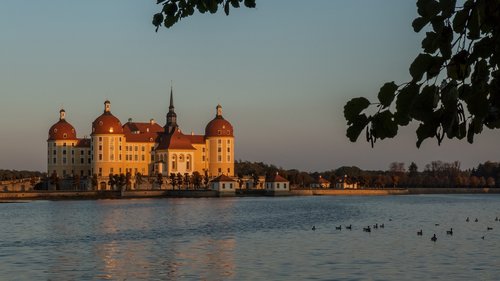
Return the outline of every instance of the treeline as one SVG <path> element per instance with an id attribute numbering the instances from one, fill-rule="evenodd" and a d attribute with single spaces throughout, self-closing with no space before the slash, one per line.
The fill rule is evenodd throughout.
<path id="1" fill-rule="evenodd" d="M 357 183 L 360 187 L 380 188 L 395 187 L 404 188 L 427 187 L 500 187 L 500 163 L 488 161 L 471 170 L 469 169 L 462 170 L 458 161 L 448 163 L 441 161 L 433 161 L 425 166 L 423 170 L 419 171 L 419 167 L 413 162 L 406 167 L 405 163 L 397 162 L 391 163 L 387 170 L 383 171 L 363 170 L 355 166 L 343 166 L 336 169 L 327 171 L 310 173 L 294 169 L 288 170 L 272 165 L 259 162 L 240 161 L 235 162 L 235 167 L 238 177 L 249 176 L 269 176 L 278 173 L 289 180 L 292 185 L 303 187 L 307 187 L 316 182 L 321 177 L 329 181 L 332 185 L 338 182 Z"/>
<path id="2" fill-rule="evenodd" d="M 29 171 L 23 170 L 19 171 L 15 170 L 6 170 L 0 169 L 0 180 L 4 181 L 20 179 L 23 179 L 35 177 L 45 177 L 46 175 L 47 174 L 37 171 Z"/>

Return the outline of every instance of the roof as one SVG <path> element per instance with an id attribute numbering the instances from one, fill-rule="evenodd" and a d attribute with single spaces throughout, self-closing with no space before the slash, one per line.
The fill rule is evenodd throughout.
<path id="1" fill-rule="evenodd" d="M 290 182 L 284 178 L 277 173 L 276 174 L 268 178 L 267 182 Z"/>
<path id="2" fill-rule="evenodd" d="M 103 113 L 103 114 L 96 118 L 92 124 L 92 134 L 121 134 L 123 133 L 123 129 L 121 123 L 118 118 L 111 114 L 112 113 L 108 111 Z"/>
<path id="3" fill-rule="evenodd" d="M 234 182 L 236 181 L 231 178 L 223 174 L 217 177 L 210 181 L 213 182 Z"/>
<path id="4" fill-rule="evenodd" d="M 60 119 L 58 122 L 51 126 L 48 133 L 48 140 L 75 140 L 77 139 L 76 134 L 76 132 L 73 126 L 68 122 L 64 119 Z"/>
<path id="5" fill-rule="evenodd" d="M 164 131 L 163 127 L 156 123 L 152 122 L 128 122 L 123 125 L 123 132 L 125 135 L 127 142 L 156 142 L 159 136 L 159 133 L 162 133 Z"/>
<path id="6" fill-rule="evenodd" d="M 219 136 L 228 136 L 232 137 L 233 135 L 233 128 L 231 124 L 221 116 L 217 116 L 206 125 L 205 131 L 205 135 L 206 137 Z"/>
<path id="7" fill-rule="evenodd" d="M 176 149 L 183 150 L 195 150 L 189 138 L 180 131 L 180 129 L 176 129 L 170 134 L 166 134 L 164 133 L 160 135 L 159 140 L 159 144 L 156 150 Z"/>
<path id="8" fill-rule="evenodd" d="M 320 176 L 318 180 L 317 179 L 317 183 L 321 183 L 320 184 L 324 183 L 329 184 L 330 182 L 322 177 Z"/>
<path id="9" fill-rule="evenodd" d="M 190 140 L 192 144 L 205 144 L 205 136 L 203 135 L 186 135 L 186 137 Z"/>
<path id="10" fill-rule="evenodd" d="M 76 145 L 74 146 L 77 147 L 86 147 L 90 148 L 91 143 L 91 139 L 87 138 L 82 138 L 84 139 L 78 139 L 78 141 Z"/>

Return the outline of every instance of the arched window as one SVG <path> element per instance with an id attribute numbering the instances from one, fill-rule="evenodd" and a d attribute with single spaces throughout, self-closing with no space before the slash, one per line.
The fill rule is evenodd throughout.
<path id="1" fill-rule="evenodd" d="M 172 170 L 177 170 L 177 155 L 174 154 L 172 157 L 172 163 L 171 167 L 172 165 Z"/>
<path id="2" fill-rule="evenodd" d="M 186 157 L 186 168 L 187 170 L 191 170 L 191 157 L 192 156 L 188 155 Z"/>
<path id="3" fill-rule="evenodd" d="M 179 162 L 183 162 L 184 160 L 184 156 L 185 155 L 181 154 L 179 156 Z"/>

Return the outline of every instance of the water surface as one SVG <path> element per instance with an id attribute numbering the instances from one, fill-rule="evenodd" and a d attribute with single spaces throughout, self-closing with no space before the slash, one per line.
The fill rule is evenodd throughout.
<path id="1" fill-rule="evenodd" d="M 495 222 L 495 217 L 500 217 L 500 195 L 413 195 L 408 196 L 360 197 L 326 197 L 165 199 L 108 200 L 86 201 L 35 201 L 27 203 L 0 204 L 0 280 L 252 280 L 497 280 L 500 275 L 500 222 Z M 384 223 L 384 228 L 373 229 L 371 233 L 363 232 L 362 227 Z M 429 240 L 434 233 L 439 237 L 436 243 Z M 352 231 L 346 230 L 344 226 L 352 223 Z M 451 227 L 454 232 L 452 236 L 445 234 Z M 424 236 L 415 235 L 422 228 Z M 469 223 L 465 222 L 466 217 L 472 218 Z M 341 224 L 343 230 L 334 229 Z"/>

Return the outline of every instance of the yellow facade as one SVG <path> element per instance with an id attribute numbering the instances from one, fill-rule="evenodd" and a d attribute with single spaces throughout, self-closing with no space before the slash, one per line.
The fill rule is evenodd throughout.
<path id="1" fill-rule="evenodd" d="M 65 111 L 61 110 L 60 121 L 50 128 L 47 151 L 48 171 L 49 175 L 55 172 L 59 177 L 68 177 L 76 175 L 90 179 L 97 177 L 99 189 L 110 189 L 107 185 L 110 174 L 125 174 L 130 173 L 132 182 L 138 173 L 144 176 L 155 176 L 159 173 L 166 177 L 172 173 L 189 174 L 196 172 L 214 177 L 221 175 L 234 176 L 234 138 L 231 124 L 222 118 L 222 108 L 218 105 L 216 118 L 208 123 L 205 135 L 184 135 L 176 124 L 176 115 L 173 109 L 173 101 L 171 93 L 171 104 L 167 118 L 167 123 L 163 128 L 155 123 L 153 119 L 148 122 L 128 122 L 122 125 L 118 119 L 111 114 L 111 106 L 109 101 L 105 102 L 104 113 L 92 122 L 92 131 L 90 139 L 77 139 L 75 130 L 65 119 Z"/>

